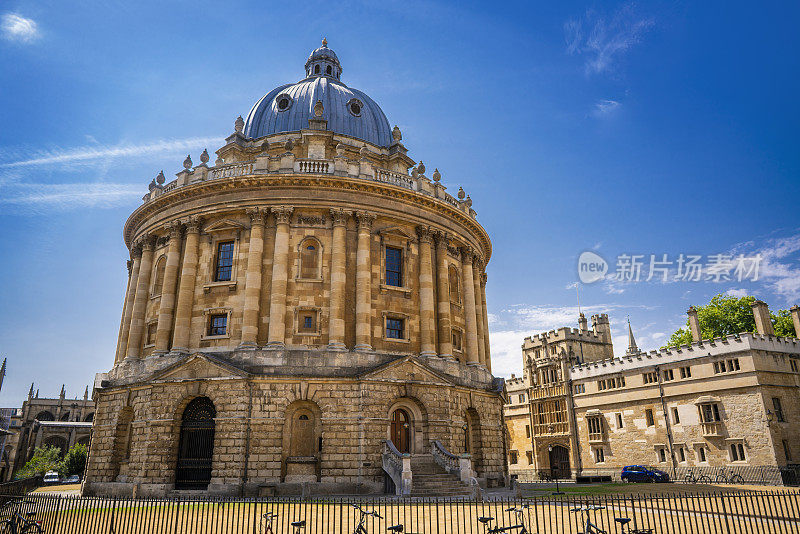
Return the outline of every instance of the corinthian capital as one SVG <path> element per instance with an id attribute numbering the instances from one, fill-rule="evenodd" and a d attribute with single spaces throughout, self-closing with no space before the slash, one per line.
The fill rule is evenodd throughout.
<path id="1" fill-rule="evenodd" d="M 247 215 L 250 217 L 251 223 L 253 225 L 259 225 L 264 226 L 268 212 L 268 208 L 259 208 L 257 207 L 246 210 Z"/>
<path id="2" fill-rule="evenodd" d="M 277 224 L 288 224 L 290 221 L 291 215 L 293 211 L 293 207 L 289 206 L 279 206 L 271 209 L 271 211 L 275 216 Z"/>
<path id="3" fill-rule="evenodd" d="M 486 273 L 485 272 L 480 274 L 480 280 L 481 286 L 486 286 L 487 280 L 488 278 Z"/>
<path id="4" fill-rule="evenodd" d="M 475 270 L 479 272 L 483 270 L 484 263 L 483 259 L 479 254 L 475 253 L 474 255 L 473 262 L 473 266 Z"/>
<path id="5" fill-rule="evenodd" d="M 462 263 L 472 263 L 474 255 L 474 251 L 469 247 L 462 247 L 460 248 Z"/>
<path id="6" fill-rule="evenodd" d="M 155 248 L 156 238 L 154 235 L 148 234 L 144 234 L 138 239 L 137 243 L 140 248 L 144 251 L 151 251 Z"/>
<path id="7" fill-rule="evenodd" d="M 432 234 L 435 240 L 437 249 L 446 250 L 449 245 L 449 236 L 446 232 L 438 230 L 434 230 Z"/>
<path id="8" fill-rule="evenodd" d="M 376 215 L 370 212 L 364 211 L 357 211 L 356 216 L 358 223 L 359 230 L 371 230 L 372 225 L 376 218 Z"/>
<path id="9" fill-rule="evenodd" d="M 203 221 L 201 217 L 197 216 L 190 216 L 186 222 L 186 229 L 187 233 L 198 234 L 202 225 Z"/>
<path id="10" fill-rule="evenodd" d="M 416 227 L 416 232 L 418 236 L 420 243 L 431 243 L 432 239 L 432 232 L 429 226 L 420 225 Z"/>
<path id="11" fill-rule="evenodd" d="M 351 211 L 342 209 L 335 208 L 331 208 L 330 211 L 332 218 L 333 222 L 333 226 L 345 226 L 348 218 L 352 213 Z"/>
<path id="12" fill-rule="evenodd" d="M 179 220 L 175 220 L 166 224 L 164 228 L 168 233 L 169 239 L 179 239 L 182 233 L 183 225 Z"/>

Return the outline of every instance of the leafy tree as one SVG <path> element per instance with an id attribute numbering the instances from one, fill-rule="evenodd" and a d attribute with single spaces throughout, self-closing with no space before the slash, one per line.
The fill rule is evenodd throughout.
<path id="1" fill-rule="evenodd" d="M 85 469 L 88 453 L 88 448 L 82 444 L 77 444 L 68 450 L 63 459 L 59 465 L 58 470 L 62 478 L 74 475 L 78 475 L 82 477 Z"/>
<path id="2" fill-rule="evenodd" d="M 752 305 L 756 298 L 751 296 L 737 297 L 720 294 L 714 296 L 706 306 L 696 306 L 702 338 L 707 339 L 722 337 L 733 334 L 756 331 L 755 322 L 752 312 Z M 775 335 L 794 338 L 795 334 L 790 312 L 786 310 L 778 310 L 777 313 L 770 313 Z M 667 346 L 675 346 L 692 343 L 692 339 L 688 319 L 687 326 L 674 332 L 667 342 Z"/>
<path id="3" fill-rule="evenodd" d="M 19 479 L 29 478 L 37 475 L 41 476 L 48 472 L 59 468 L 61 451 L 58 447 L 52 446 L 36 447 L 32 457 L 22 468 L 15 473 L 14 478 Z"/>

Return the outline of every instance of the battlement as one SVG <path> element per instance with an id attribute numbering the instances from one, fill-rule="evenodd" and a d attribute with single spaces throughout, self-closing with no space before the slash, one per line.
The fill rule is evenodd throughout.
<path id="1" fill-rule="evenodd" d="M 748 350 L 754 350 L 785 353 L 800 356 L 800 339 L 777 336 L 748 333 L 740 334 L 700 341 L 696 343 L 646 352 L 603 360 L 593 361 L 575 365 L 570 368 L 570 375 L 572 379 L 592 378 L 601 375 L 659 365 L 679 362 L 698 358 L 736 353 Z"/>
<path id="2" fill-rule="evenodd" d="M 602 336 L 590 330 L 586 331 L 582 331 L 578 328 L 562 327 L 559 329 L 541 333 L 526 337 L 522 346 L 523 350 L 528 350 L 542 346 L 545 342 L 549 344 L 557 342 L 570 340 L 573 341 L 582 341 L 598 343 L 602 341 Z"/>

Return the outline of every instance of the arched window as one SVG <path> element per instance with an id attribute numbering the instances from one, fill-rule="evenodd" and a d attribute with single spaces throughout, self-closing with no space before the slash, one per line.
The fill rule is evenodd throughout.
<path id="1" fill-rule="evenodd" d="M 331 75 L 332 73 L 332 68 L 331 66 L 327 66 L 326 69 L 326 73 L 327 75 Z"/>
<path id="2" fill-rule="evenodd" d="M 320 259 L 321 259 L 319 242 L 315 239 L 311 238 L 306 238 L 300 245 L 299 253 L 300 257 L 299 278 L 304 279 L 317 279 L 321 278 L 320 271 Z"/>
<path id="3" fill-rule="evenodd" d="M 450 265 L 448 272 L 450 295 L 450 299 L 452 303 L 461 304 L 459 273 L 455 266 Z"/>
<path id="4" fill-rule="evenodd" d="M 90 413 L 84 418 L 84 422 L 93 422 L 94 412 Z"/>
<path id="5" fill-rule="evenodd" d="M 215 424 L 216 410 L 211 400 L 206 397 L 198 397 L 190 402 L 183 413 L 180 432 L 175 484 L 175 489 L 206 489 L 211 479 Z"/>
<path id="6" fill-rule="evenodd" d="M 165 268 L 166 260 L 166 256 L 161 256 L 157 262 L 154 273 L 154 281 L 153 285 L 152 296 L 161 295 L 163 287 Z"/>
<path id="7" fill-rule="evenodd" d="M 41 411 L 43 412 L 39 412 L 36 416 L 35 419 L 39 421 L 55 421 L 55 417 L 54 416 L 51 412 L 47 411 Z"/>
<path id="8" fill-rule="evenodd" d="M 314 73 L 317 74 L 321 73 L 320 72 L 320 65 L 315 65 L 314 69 Z"/>
<path id="9" fill-rule="evenodd" d="M 70 413 L 68 410 L 67 412 L 63 413 L 61 417 L 60 416 L 60 421 L 69 421 Z"/>

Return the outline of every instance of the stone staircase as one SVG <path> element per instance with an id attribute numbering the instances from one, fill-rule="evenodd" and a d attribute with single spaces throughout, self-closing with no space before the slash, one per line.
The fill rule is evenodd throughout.
<path id="1" fill-rule="evenodd" d="M 472 489 L 461 481 L 456 475 L 450 474 L 443 468 L 437 464 L 431 454 L 416 454 L 411 456 L 411 467 L 413 475 L 411 497 L 468 497 L 472 495 Z"/>

